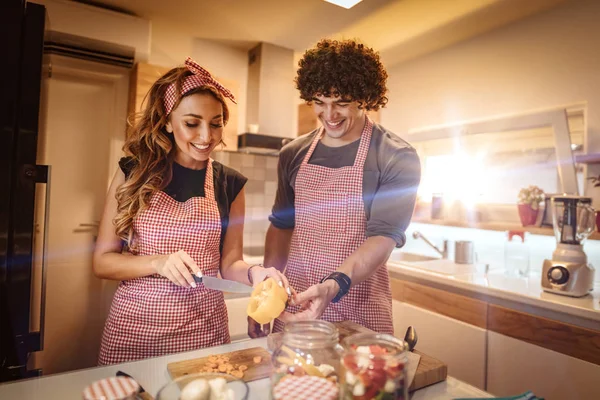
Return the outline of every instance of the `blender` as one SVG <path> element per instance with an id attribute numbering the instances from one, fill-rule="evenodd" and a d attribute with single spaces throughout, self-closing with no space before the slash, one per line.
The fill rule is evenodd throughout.
<path id="1" fill-rule="evenodd" d="M 583 249 L 583 243 L 593 231 L 595 227 L 595 212 L 591 205 L 592 198 L 569 195 L 553 196 L 551 200 L 553 227 L 557 241 L 557 245 L 551 260 L 544 260 L 542 272 L 542 287 L 544 291 L 574 297 L 580 297 L 585 295 L 593 289 L 594 274 L 595 270 L 592 265 L 588 263 L 587 256 Z"/>

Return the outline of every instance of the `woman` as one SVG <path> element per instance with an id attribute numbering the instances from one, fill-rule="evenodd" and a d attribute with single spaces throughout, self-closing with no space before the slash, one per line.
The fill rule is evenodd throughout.
<path id="1" fill-rule="evenodd" d="M 275 269 L 249 265 L 242 260 L 243 228 L 245 199 L 243 187 L 247 179 L 236 171 L 210 159 L 210 154 L 222 141 L 223 128 L 229 115 L 225 97 L 235 102 L 234 96 L 189 57 L 183 67 L 172 69 L 154 83 L 149 92 L 146 107 L 124 146 L 127 157 L 123 159 L 109 189 L 94 256 L 94 273 L 101 278 L 121 281 L 116 293 L 104 328 L 99 359 L 100 366 L 223 344 L 230 342 L 226 307 L 222 292 L 210 290 L 195 283 L 192 274 L 200 273 L 215 277 L 220 270 L 221 277 L 248 284 L 259 283 L 270 275 L 288 289 L 287 279 Z"/>

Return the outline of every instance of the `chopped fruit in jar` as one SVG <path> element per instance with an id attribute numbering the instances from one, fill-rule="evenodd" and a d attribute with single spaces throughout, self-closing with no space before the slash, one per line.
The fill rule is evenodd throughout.
<path id="1" fill-rule="evenodd" d="M 388 393 L 392 393 L 395 391 L 396 387 L 395 381 L 388 379 L 385 384 L 384 389 L 384 391 Z"/>
<path id="2" fill-rule="evenodd" d="M 353 387 L 352 394 L 355 396 L 359 397 L 364 395 L 365 393 L 365 386 L 360 382 L 359 382 Z"/>
<path id="3" fill-rule="evenodd" d="M 282 287 L 272 278 L 269 278 L 262 282 L 255 287 L 252 293 L 250 301 L 247 308 L 247 315 L 260 324 L 265 324 L 269 323 L 280 315 L 284 311 L 288 297 L 286 290 Z"/>
<path id="4" fill-rule="evenodd" d="M 335 368 L 333 366 L 324 363 L 317 366 L 318 370 L 320 371 L 323 376 L 327 377 L 335 372 Z"/>
<path id="5" fill-rule="evenodd" d="M 281 350 L 289 356 L 289 358 L 281 356 L 277 358 L 278 362 L 292 366 L 300 366 L 310 375 L 320 377 L 324 377 L 324 376 L 319 369 L 309 362 L 302 356 L 286 346 L 282 346 Z"/>
<path id="6" fill-rule="evenodd" d="M 257 364 L 261 363 L 262 359 L 262 357 L 260 356 L 256 356 L 253 358 L 253 362 L 256 364 Z"/>
<path id="7" fill-rule="evenodd" d="M 349 398 L 356 400 L 367 400 L 371 399 L 378 400 L 397 399 L 403 388 L 404 381 L 401 375 L 404 368 L 404 364 L 396 359 L 389 359 L 386 355 L 390 353 L 387 348 L 376 345 L 369 346 L 357 346 L 353 347 L 354 353 L 345 355 L 342 359 L 342 364 L 345 369 L 345 374 L 344 391 Z"/>

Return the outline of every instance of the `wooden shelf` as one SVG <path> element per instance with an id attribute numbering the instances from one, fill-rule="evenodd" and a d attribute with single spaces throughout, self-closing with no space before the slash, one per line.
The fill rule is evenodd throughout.
<path id="1" fill-rule="evenodd" d="M 600 164 L 600 153 L 595 153 L 591 154 L 587 154 L 575 155 L 575 161 L 576 163 L 585 164 Z"/>
<path id="2" fill-rule="evenodd" d="M 517 230 L 522 230 L 534 234 L 539 235 L 554 236 L 554 232 L 552 227 L 542 227 L 530 226 L 524 227 L 519 224 L 504 223 L 498 222 L 492 222 L 470 223 L 463 221 L 439 220 L 434 220 L 418 218 L 413 218 L 412 222 L 436 225 L 488 230 L 500 231 Z M 594 232 L 589 236 L 588 240 L 600 240 L 600 232 Z"/>

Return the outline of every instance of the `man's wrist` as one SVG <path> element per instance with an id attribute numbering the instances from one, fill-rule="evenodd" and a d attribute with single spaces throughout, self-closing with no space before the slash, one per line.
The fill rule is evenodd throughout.
<path id="1" fill-rule="evenodd" d="M 350 277 L 344 273 L 336 271 L 321 279 L 321 283 L 323 283 L 332 280 L 336 283 L 337 289 L 336 293 L 330 302 L 336 303 L 340 301 L 349 291 L 351 287 L 352 282 Z"/>
<path id="2" fill-rule="evenodd" d="M 339 292 L 340 288 L 339 284 L 334 280 L 332 279 L 326 279 L 322 284 L 326 287 L 327 291 L 327 295 L 330 300 L 334 298 Z"/>

